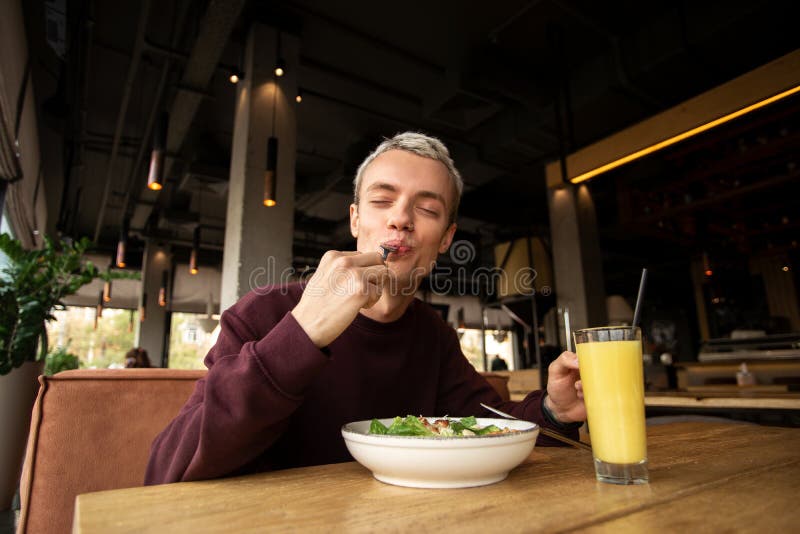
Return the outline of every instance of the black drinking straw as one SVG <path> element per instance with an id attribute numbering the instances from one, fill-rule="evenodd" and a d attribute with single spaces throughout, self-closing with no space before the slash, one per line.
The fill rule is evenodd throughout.
<path id="1" fill-rule="evenodd" d="M 638 326 L 641 314 L 641 308 L 646 284 L 647 274 L 647 269 L 643 268 L 636 302 L 632 325 L 632 327 Z"/>

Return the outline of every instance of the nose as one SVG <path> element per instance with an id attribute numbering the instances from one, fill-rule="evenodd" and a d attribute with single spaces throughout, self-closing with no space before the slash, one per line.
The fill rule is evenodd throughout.
<path id="1" fill-rule="evenodd" d="M 408 202 L 398 201 L 392 208 L 387 221 L 387 225 L 391 230 L 413 231 L 414 227 L 413 218 L 413 210 L 411 204 Z"/>

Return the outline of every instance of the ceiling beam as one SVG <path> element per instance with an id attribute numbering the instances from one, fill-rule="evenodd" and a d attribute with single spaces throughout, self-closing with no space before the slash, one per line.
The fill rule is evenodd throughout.
<path id="1" fill-rule="evenodd" d="M 128 70 L 116 123 L 111 153 L 106 169 L 103 197 L 100 202 L 98 216 L 92 241 L 97 242 L 103 225 L 106 206 L 113 176 L 115 163 L 129 103 L 144 44 L 145 27 L 147 23 L 150 6 L 150 0 L 145 0 L 141 6 L 133 50 Z"/>
<path id="2" fill-rule="evenodd" d="M 209 5 L 198 30 L 198 37 L 187 61 L 177 94 L 171 108 L 167 140 L 167 152 L 179 153 L 192 122 L 222 55 L 234 25 L 246 0 L 212 0 Z M 169 161 L 165 166 L 165 175 L 169 174 L 170 166 Z"/>
<path id="3" fill-rule="evenodd" d="M 575 152 L 566 158 L 567 176 L 570 180 L 664 142 L 678 135 L 740 110 L 751 105 L 800 85 L 800 50 L 797 50 L 652 117 Z M 555 161 L 546 166 L 547 182 L 550 187 L 557 187 L 561 181 L 560 161 Z"/>
<path id="4" fill-rule="evenodd" d="M 198 109 L 207 92 L 207 88 L 219 62 L 234 26 L 246 0 L 211 0 L 198 28 L 197 37 L 184 68 L 183 75 L 178 87 L 176 96 L 170 109 L 167 139 L 167 153 L 179 154 Z M 145 190 L 140 193 L 143 199 L 153 201 L 161 196 L 161 192 Z M 175 160 L 168 157 L 165 162 L 164 173 L 165 183 L 168 178 Z M 131 221 L 131 225 L 142 225 L 144 221 Z M 149 217 L 149 212 L 144 216 L 145 222 Z"/>

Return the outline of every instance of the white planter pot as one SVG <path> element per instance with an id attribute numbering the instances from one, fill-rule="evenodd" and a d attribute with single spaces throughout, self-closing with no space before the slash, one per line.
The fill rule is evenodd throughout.
<path id="1" fill-rule="evenodd" d="M 19 481 L 30 424 L 32 409 L 39 387 L 37 377 L 42 374 L 44 362 L 26 362 L 22 366 L 11 371 L 8 375 L 0 376 L 0 431 L 4 437 L 0 441 L 0 510 L 9 510 Z"/>

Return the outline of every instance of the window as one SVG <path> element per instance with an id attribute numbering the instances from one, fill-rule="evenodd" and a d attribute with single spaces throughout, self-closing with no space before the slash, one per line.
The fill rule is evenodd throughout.
<path id="1" fill-rule="evenodd" d="M 504 330 L 485 330 L 486 352 L 489 366 L 488 370 L 492 370 L 492 362 L 495 356 L 504 361 L 509 370 L 515 370 L 513 332 Z M 462 351 L 476 370 L 481 371 L 487 370 L 484 364 L 480 329 L 466 329 L 458 328 L 458 333 Z"/>
<path id="2" fill-rule="evenodd" d="M 207 318 L 206 314 L 183 313 L 173 312 L 171 320 L 169 355 L 168 367 L 172 369 L 205 369 L 204 358 L 216 342 L 219 332 L 219 325 L 216 326 L 212 332 L 208 333 L 201 328 L 201 321 Z"/>
<path id="3" fill-rule="evenodd" d="M 83 368 L 117 368 L 124 367 L 125 353 L 134 346 L 133 319 L 133 311 L 120 309 L 104 309 L 95 329 L 95 308 L 89 307 L 68 306 L 65 310 L 57 310 L 53 313 L 57 320 L 47 323 L 49 350 L 61 347 L 78 356 Z"/>
<path id="4" fill-rule="evenodd" d="M 186 344 L 197 344 L 198 340 L 198 329 L 196 324 L 190 322 L 184 326 L 183 333 L 183 342 Z"/>

